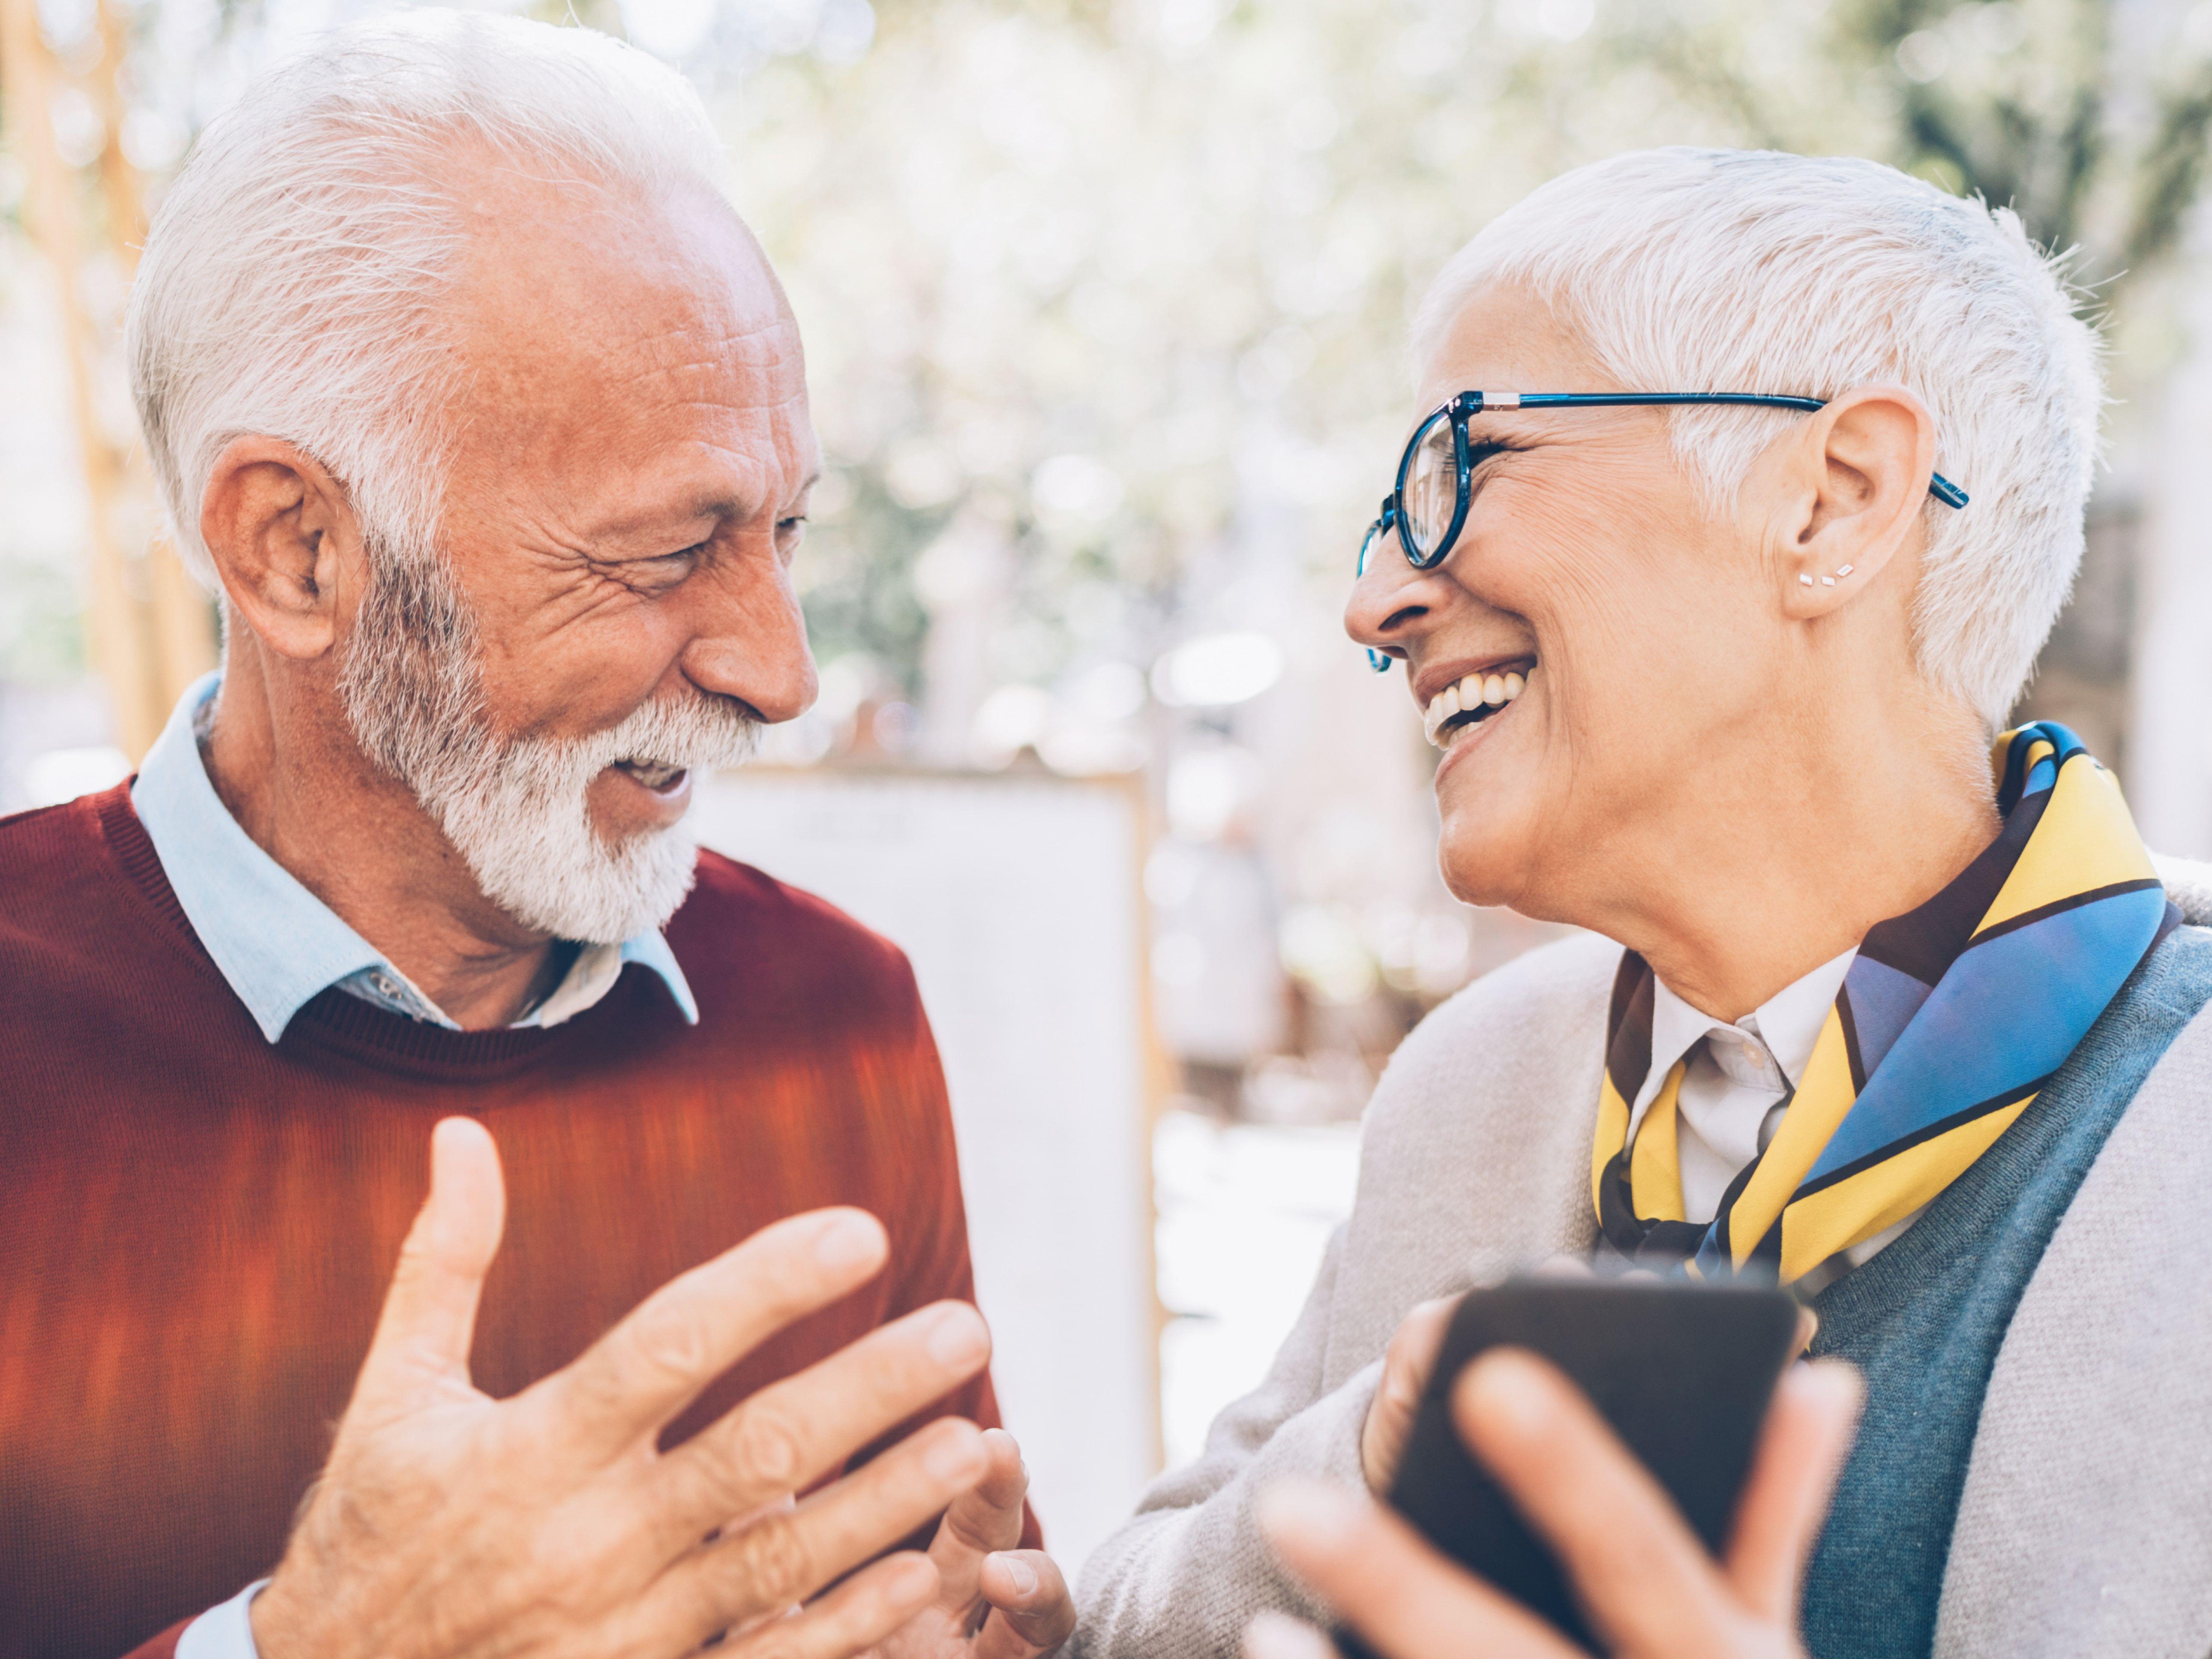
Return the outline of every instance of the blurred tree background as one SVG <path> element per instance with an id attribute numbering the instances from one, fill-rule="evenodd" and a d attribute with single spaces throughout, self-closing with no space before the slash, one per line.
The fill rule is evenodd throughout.
<path id="1" fill-rule="evenodd" d="M 2160 388 L 2189 348 L 2188 297 L 2204 286 L 2189 248 L 2212 112 L 2212 4 L 2118 0 L 526 0 L 537 15 L 621 33 L 694 79 L 730 142 L 730 192 L 770 248 L 799 314 L 830 467 L 799 574 L 825 676 L 823 707 L 779 738 L 783 760 L 850 755 L 969 766 L 1030 758 L 1068 772 L 1148 770 L 1170 843 L 1255 858 L 1277 902 L 1281 962 L 1312 1008 L 1361 1010 L 1339 1045 L 1377 1053 L 1408 1014 L 1530 935 L 1452 907 L 1431 872 L 1425 749 L 1391 679 L 1370 677 L 1336 623 L 1352 555 L 1410 414 L 1404 323 L 1426 278 L 1487 218 L 1558 171 L 1627 148 L 1674 142 L 1864 154 L 2015 209 L 2110 316 L 2120 419 L 2079 603 L 2051 646 L 2037 706 L 2080 722 L 2102 754 L 2125 753 L 2138 616 L 2139 507 Z M 57 690 L 81 672 L 84 491 L 65 441 L 49 276 L 20 233 L 0 251 L 0 806 L 21 801 L 24 757 L 99 724 Z M 309 32 L 378 9 L 383 0 L 24 0 L 0 1 L 33 10 L 58 76 L 49 120 L 95 226 L 102 167 L 127 160 L 150 194 L 244 79 Z M 80 286 L 94 330 L 111 341 L 129 265 L 111 236 L 90 235 Z M 0 207 L 17 224 L 27 197 L 21 117 L 9 108 Z M 106 421 L 127 440 L 129 415 L 111 349 L 98 366 Z M 1158 884 L 1166 936 L 1190 887 L 1170 857 Z"/>
<path id="2" fill-rule="evenodd" d="M 684 68 L 708 94 L 732 142 L 732 189 L 786 271 L 809 332 L 821 419 L 842 469 L 812 559 L 811 605 L 828 654 L 861 651 L 910 694 L 921 695 L 930 568 L 918 560 L 954 526 L 1003 540 L 1008 621 L 993 672 L 1037 683 L 1112 652 L 1144 656 L 1207 608 L 1208 568 L 1279 505 L 1298 508 L 1297 564 L 1333 578 L 1404 410 L 1401 327 L 1422 280 L 1487 216 L 1555 172 L 1626 147 L 1673 141 L 1866 154 L 2016 210 L 2041 245 L 2081 250 L 2075 274 L 2112 304 L 2168 254 L 2198 191 L 2212 107 L 2209 9 L 2057 0 L 629 0 L 538 1 L 531 10 L 628 35 Z M 375 8 L 325 0 L 143 0 L 122 8 L 120 153 L 158 179 L 252 69 L 313 28 Z M 12 674 L 49 661 L 67 614 L 47 585 L 9 606 L 0 663 Z M 64 70 L 90 76 L 103 49 L 94 0 L 41 0 L 38 14 Z M 92 172 L 104 155 L 96 97 L 70 85 L 52 114 L 64 151 Z M 21 166 L 0 176 L 0 204 L 20 215 Z"/>

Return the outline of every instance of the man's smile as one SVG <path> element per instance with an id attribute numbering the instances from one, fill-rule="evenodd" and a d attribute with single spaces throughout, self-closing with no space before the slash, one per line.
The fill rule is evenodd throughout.
<path id="1" fill-rule="evenodd" d="M 689 808 L 693 774 L 688 768 L 671 762 L 635 757 L 612 763 L 603 769 L 600 777 L 609 781 L 610 794 L 600 796 L 592 815 L 602 835 L 618 842 L 637 833 L 666 830 L 681 820 Z"/>

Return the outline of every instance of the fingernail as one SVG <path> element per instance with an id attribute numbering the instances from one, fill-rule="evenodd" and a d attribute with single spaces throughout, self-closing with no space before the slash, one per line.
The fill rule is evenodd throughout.
<path id="1" fill-rule="evenodd" d="M 994 1557 L 1003 1566 L 1018 1595 L 1024 1598 L 1033 1594 L 1038 1587 L 1038 1577 L 1034 1569 L 1017 1554 L 1002 1553 Z"/>
<path id="2" fill-rule="evenodd" d="M 1474 1413 L 1492 1425 L 1515 1435 L 1529 1436 L 1540 1431 L 1547 1416 L 1548 1401 L 1544 1376 L 1528 1358 L 1509 1352 L 1498 1352 L 1482 1356 L 1469 1366 L 1461 1384 Z"/>
<path id="3" fill-rule="evenodd" d="M 970 1308 L 957 1304 L 942 1310 L 932 1325 L 927 1340 L 927 1352 L 933 1359 L 947 1366 L 971 1364 L 988 1352 L 988 1334 L 979 1314 Z"/>
<path id="4" fill-rule="evenodd" d="M 1268 1611 L 1256 1614 L 1245 1629 L 1243 1645 L 1246 1659 L 1334 1659 L 1334 1650 L 1317 1631 L 1302 1621 L 1279 1612 Z"/>
<path id="5" fill-rule="evenodd" d="M 946 1434 L 925 1451 L 923 1462 L 926 1471 L 939 1480 L 956 1480 L 968 1479 L 976 1473 L 981 1437 L 971 1430 L 964 1434 Z"/>
<path id="6" fill-rule="evenodd" d="M 845 1215 L 830 1221 L 817 1236 L 813 1248 L 818 1264 L 834 1272 L 849 1271 L 871 1264 L 881 1252 L 881 1229 L 871 1220 L 860 1215 Z"/>
<path id="7" fill-rule="evenodd" d="M 1261 1491 L 1255 1505 L 1262 1528 L 1272 1534 L 1304 1543 L 1320 1551 L 1341 1547 L 1351 1540 L 1359 1513 L 1357 1498 L 1326 1483 L 1305 1480 L 1284 1480 Z"/>

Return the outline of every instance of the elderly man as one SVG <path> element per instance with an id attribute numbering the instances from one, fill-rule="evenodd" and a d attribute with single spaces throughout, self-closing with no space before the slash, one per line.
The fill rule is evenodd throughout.
<path id="1" fill-rule="evenodd" d="M 1724 1560 L 1714 1560 L 1559 1375 L 1523 1354 L 1487 1356 L 1454 1383 L 1462 1431 L 1560 1560 L 1600 1640 L 1639 1659 L 2195 1654 L 2212 1648 L 2212 1279 L 2187 1264 L 2212 1170 L 2212 939 L 2199 872 L 2162 885 L 2111 775 L 2061 726 L 2002 727 L 2079 562 L 2100 398 L 2094 337 L 2014 219 L 1867 161 L 1673 149 L 1618 157 L 1558 179 L 1486 228 L 1446 269 L 1415 319 L 1419 408 L 1346 615 L 1378 669 L 1403 662 L 1417 716 L 1437 749 L 1443 871 L 1456 894 L 1588 930 L 1489 975 L 1435 1012 L 1392 1060 L 1366 1115 L 1358 1198 L 1272 1372 L 1086 1565 L 1076 1646 L 1085 1659 L 1191 1659 L 1230 1650 L 1255 1615 L 1341 1613 L 1395 1659 L 1567 1659 L 1571 1644 L 1392 1528 L 1361 1494 L 1389 1487 L 1443 1328 L 1440 1297 L 1503 1266 L 1559 1253 L 1783 1280 L 1819 1315 L 1813 1364 L 1785 1383 Z M 1254 1632 L 1265 1659 L 1316 1652 L 1318 1638 L 1277 1619 Z"/>
<path id="2" fill-rule="evenodd" d="M 750 1652 L 808 1659 L 1021 1659 L 1056 1645 L 1072 1618 L 1058 1572 L 1024 1540 L 1023 1468 L 994 1416 L 941 1075 L 910 974 L 896 951 L 814 899 L 695 848 L 681 827 L 694 770 L 737 761 L 758 726 L 805 708 L 814 675 L 789 577 L 817 465 L 796 327 L 765 258 L 715 191 L 719 152 L 698 100 L 672 73 L 587 31 L 432 12 L 332 38 L 251 90 L 206 132 L 151 228 L 130 325 L 133 384 L 180 548 L 224 600 L 224 671 L 189 693 L 132 784 L 0 824 L 0 1203 L 9 1248 L 0 1316 L 0 1655 L 296 1658 Z"/>

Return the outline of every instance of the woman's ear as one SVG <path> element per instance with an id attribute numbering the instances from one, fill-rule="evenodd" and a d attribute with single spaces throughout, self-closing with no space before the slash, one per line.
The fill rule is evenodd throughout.
<path id="1" fill-rule="evenodd" d="M 233 440 L 216 461 L 202 500 L 201 532 L 232 605 L 255 635 L 281 656 L 307 661 L 326 653 L 336 639 L 341 574 L 358 569 L 361 550 L 357 523 L 345 490 L 319 464 L 289 443 L 255 434 Z"/>
<path id="2" fill-rule="evenodd" d="M 1900 552 L 1911 550 L 1921 532 L 1936 450 L 1934 420 L 1917 396 L 1899 386 L 1856 386 L 1827 404 L 1763 455 L 1748 483 L 1765 495 L 1774 572 L 1786 616 L 1805 619 L 1831 613 L 1865 590 Z"/>

